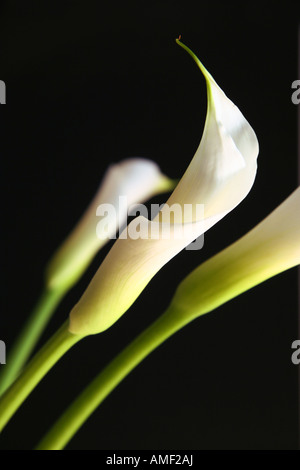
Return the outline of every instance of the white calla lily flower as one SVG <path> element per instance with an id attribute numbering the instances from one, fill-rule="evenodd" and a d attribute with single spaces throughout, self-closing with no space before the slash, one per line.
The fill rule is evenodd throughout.
<path id="1" fill-rule="evenodd" d="M 73 230 L 57 251 L 48 266 L 46 273 L 46 284 L 49 289 L 60 289 L 72 286 L 79 278 L 100 248 L 107 243 L 109 239 L 114 237 L 118 229 L 126 224 L 128 208 L 134 204 L 141 203 L 159 193 L 170 191 L 174 186 L 174 181 L 163 175 L 155 162 L 144 158 L 130 158 L 110 166 L 106 172 L 97 192 L 87 209 Z M 104 215 L 98 211 L 103 206 L 111 205 L 116 211 L 110 211 L 105 218 L 105 230 L 103 234 L 97 227 Z M 125 204 L 120 204 L 120 198 L 124 199 Z"/>
<path id="2" fill-rule="evenodd" d="M 70 313 L 70 332 L 77 334 L 96 334 L 110 327 L 132 304 L 152 278 L 168 261 L 227 214 L 242 201 L 251 189 L 256 175 L 258 148 L 257 138 L 252 128 L 240 111 L 226 96 L 194 54 L 185 46 L 177 41 L 193 57 L 206 79 L 208 94 L 208 106 L 205 127 L 201 141 L 194 157 L 182 178 L 167 202 L 152 222 L 140 216 L 131 222 L 114 245 L 103 262 L 80 300 Z M 204 217 L 197 218 L 197 207 L 200 204 L 204 205 Z M 170 225 L 170 211 L 174 207 L 183 209 L 182 211 L 175 211 L 172 223 Z M 139 231 L 139 237 L 129 236 L 133 228 Z M 162 235 L 167 227 L 170 233 L 169 239 L 165 239 Z M 185 213 L 184 205 L 190 205 L 193 209 Z"/>
<path id="3" fill-rule="evenodd" d="M 255 133 L 239 109 L 227 97 L 210 74 L 191 50 L 177 40 L 180 45 L 191 55 L 202 72 L 206 80 L 208 99 L 206 121 L 202 138 L 195 155 L 182 178 L 170 197 L 167 204 L 190 204 L 201 203 L 205 204 L 205 218 L 223 216 L 241 202 L 251 189 L 255 178 L 257 169 L 258 143 Z"/>
<path id="4" fill-rule="evenodd" d="M 276 275 L 300 264 L 300 185 L 289 197 L 261 222 L 243 237 L 208 260 L 198 267 L 181 282 L 171 303 L 171 308 L 187 312 L 189 316 L 195 317 L 213 310 L 231 299 Z"/>

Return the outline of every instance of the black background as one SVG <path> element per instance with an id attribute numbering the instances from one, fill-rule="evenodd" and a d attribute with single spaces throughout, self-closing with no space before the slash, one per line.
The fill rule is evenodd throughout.
<path id="1" fill-rule="evenodd" d="M 179 36 L 196 53 L 224 91 L 240 108 L 257 133 L 260 145 L 259 167 L 255 184 L 247 199 L 225 219 L 206 234 L 202 251 L 184 251 L 159 272 L 130 310 L 108 332 L 83 340 L 51 371 L 18 412 L 1 436 L 1 449 L 31 449 L 69 403 L 112 358 L 167 307 L 177 284 L 193 268 L 249 230 L 286 197 L 297 186 L 297 107 L 291 103 L 291 83 L 297 79 L 297 17 L 294 3 L 284 2 L 284 6 L 256 6 L 252 1 L 238 5 L 228 2 L 112 2 L 74 1 L 46 2 L 3 2 L 1 8 L 0 31 L 0 78 L 7 84 L 7 105 L 1 107 L 2 202 L 2 286 L 0 338 L 6 342 L 8 350 L 42 288 L 42 272 L 54 250 L 71 229 L 92 197 L 108 164 L 134 155 L 154 159 L 165 173 L 174 178 L 181 177 L 200 141 L 206 110 L 206 91 L 203 77 L 191 59 L 174 41 Z M 295 268 L 270 280 L 193 323 L 170 339 L 149 357 L 110 395 L 69 444 L 68 449 L 296 449 L 298 437 L 297 367 L 291 363 L 291 344 L 297 337 L 297 273 Z M 81 294 L 109 248 L 110 243 L 97 257 L 85 276 L 63 301 L 51 322 L 43 341 L 57 329 Z M 165 202 L 164 195 L 154 202 Z"/>

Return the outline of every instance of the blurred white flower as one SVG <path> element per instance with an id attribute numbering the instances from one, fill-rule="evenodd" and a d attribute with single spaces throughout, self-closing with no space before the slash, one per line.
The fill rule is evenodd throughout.
<path id="1" fill-rule="evenodd" d="M 48 266 L 46 273 L 46 284 L 49 289 L 65 289 L 72 286 L 80 277 L 98 251 L 117 231 L 120 226 L 126 222 L 128 209 L 132 204 L 141 203 L 159 193 L 169 191 L 174 187 L 174 182 L 162 174 L 157 164 L 150 160 L 142 158 L 131 158 L 110 166 L 106 172 L 102 182 L 96 194 L 81 219 L 54 255 Z M 101 231 L 96 227 L 100 222 L 98 207 L 107 204 L 112 205 L 115 209 L 115 217 L 106 218 L 106 228 L 104 236 L 101 236 Z M 126 199 L 127 205 L 119 205 L 119 197 Z"/>

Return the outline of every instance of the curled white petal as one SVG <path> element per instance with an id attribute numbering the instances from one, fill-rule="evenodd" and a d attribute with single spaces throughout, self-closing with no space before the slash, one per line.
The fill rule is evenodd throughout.
<path id="1" fill-rule="evenodd" d="M 180 42 L 178 42 L 193 58 L 201 70 L 206 80 L 208 93 L 208 105 L 206 121 L 202 138 L 195 155 L 182 178 L 167 202 L 170 206 L 175 203 L 196 204 L 205 204 L 205 216 L 208 217 L 223 213 L 226 214 L 242 201 L 251 189 L 255 178 L 257 169 L 258 143 L 256 136 L 252 128 L 239 109 L 227 97 L 193 52 Z"/>
<path id="2" fill-rule="evenodd" d="M 77 334 L 95 334 L 108 328 L 128 309 L 155 274 L 174 256 L 223 217 L 245 198 L 252 187 L 256 173 L 256 161 L 258 153 L 258 144 L 254 131 L 236 106 L 228 99 L 196 57 L 184 46 L 197 62 L 206 79 L 208 91 L 208 107 L 205 127 L 202 139 L 194 157 L 178 185 L 163 208 L 152 222 L 142 218 L 132 221 L 128 228 L 128 233 L 135 225 L 140 223 L 141 236 L 136 238 L 121 236 L 112 248 L 77 305 L 73 309 L 70 315 L 70 332 Z M 175 205 L 183 206 L 190 205 L 195 208 L 184 217 L 175 215 L 170 228 L 170 240 L 155 236 L 169 220 L 169 207 Z M 196 204 L 204 204 L 204 219 L 197 218 Z M 185 229 L 179 237 L 178 234 L 184 224 Z M 145 232 L 150 232 L 151 236 L 144 236 Z"/>

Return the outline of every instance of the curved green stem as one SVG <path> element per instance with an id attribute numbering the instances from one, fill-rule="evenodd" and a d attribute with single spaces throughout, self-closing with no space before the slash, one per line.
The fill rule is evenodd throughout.
<path id="1" fill-rule="evenodd" d="M 19 374 L 21 370 L 26 363 L 44 330 L 53 312 L 60 301 L 64 294 L 64 291 L 56 289 L 57 290 L 49 290 L 45 289 L 42 294 L 32 313 L 28 319 L 21 333 L 13 346 L 11 351 L 8 356 L 7 364 L 1 369 L 0 380 L 0 397 L 4 392 L 11 385 Z"/>
<path id="2" fill-rule="evenodd" d="M 63 449 L 83 424 L 101 403 L 118 384 L 149 354 L 168 338 L 192 320 L 183 316 L 173 308 L 170 308 L 141 334 L 112 361 L 91 383 L 66 411 L 39 444 L 36 450 L 58 450 Z"/>
<path id="3" fill-rule="evenodd" d="M 2 431 L 6 424 L 35 387 L 57 361 L 76 343 L 82 338 L 82 336 L 74 335 L 68 331 L 68 320 L 57 332 L 33 358 L 23 372 L 8 390 L 4 394 L 0 400 L 0 431 Z"/>

